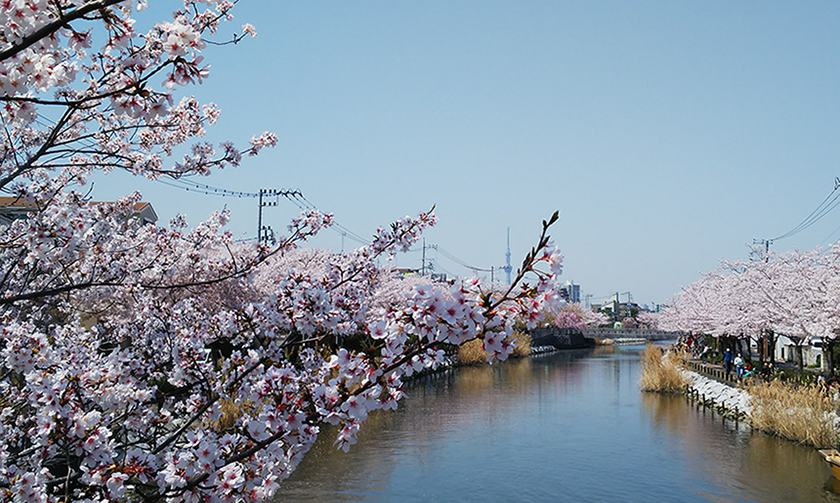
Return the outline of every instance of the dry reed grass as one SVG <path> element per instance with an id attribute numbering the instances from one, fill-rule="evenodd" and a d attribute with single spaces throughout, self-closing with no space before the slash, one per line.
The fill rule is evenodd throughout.
<path id="1" fill-rule="evenodd" d="M 458 349 L 457 359 L 460 364 L 469 365 L 474 365 L 487 363 L 488 354 L 483 349 L 483 341 L 479 339 L 475 339 L 461 345 Z M 512 353 L 512 357 L 522 357 L 530 355 L 531 347 L 531 338 L 529 334 L 515 330 L 512 337 L 516 339 L 514 342 L 515 347 Z"/>
<path id="2" fill-rule="evenodd" d="M 838 433 L 836 412 L 838 403 L 822 385 L 797 386 L 774 380 L 773 382 L 749 386 L 752 422 L 755 427 L 765 431 L 777 434 L 788 439 L 809 444 L 818 447 L 829 447 L 834 445 L 838 438 Z"/>
<path id="3" fill-rule="evenodd" d="M 220 402 L 222 413 L 218 421 L 211 423 L 217 431 L 223 431 L 230 430 L 235 424 L 238 419 L 244 415 L 244 412 L 242 406 L 236 404 L 233 400 L 221 399 Z"/>
<path id="4" fill-rule="evenodd" d="M 531 352 L 531 335 L 524 332 L 517 331 L 515 330 L 512 336 L 516 338 L 515 343 L 515 348 L 511 356 L 518 357 L 522 357 L 529 356 Z"/>
<path id="5" fill-rule="evenodd" d="M 669 353 L 674 357 L 677 364 L 680 368 L 684 368 L 687 362 L 692 356 L 690 352 L 684 349 L 675 348 Z"/>
<path id="6" fill-rule="evenodd" d="M 459 346 L 457 357 L 458 362 L 465 365 L 473 365 L 487 362 L 487 354 L 482 347 L 483 341 L 479 339 L 474 339 Z"/>
<path id="7" fill-rule="evenodd" d="M 683 391 L 687 383 L 680 369 L 678 357 L 670 353 L 666 354 L 662 348 L 649 344 L 641 354 L 642 374 L 640 381 L 641 389 L 647 391 L 665 393 L 678 393 Z"/>

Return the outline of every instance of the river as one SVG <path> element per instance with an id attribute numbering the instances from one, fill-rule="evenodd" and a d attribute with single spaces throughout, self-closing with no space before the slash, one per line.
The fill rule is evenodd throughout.
<path id="1" fill-rule="evenodd" d="M 334 450 L 334 430 L 325 431 L 291 477 L 283 483 L 275 501 L 346 502 L 350 501 L 401 502 L 460 501 L 496 502 L 695 501 L 734 502 L 840 502 L 840 488 L 816 450 L 751 430 L 748 426 L 725 419 L 680 397 L 643 393 L 638 389 L 640 345 L 561 352 L 506 362 L 500 365 L 449 370 L 411 383 L 398 411 L 378 411 L 363 424 L 358 443 L 347 453 Z"/>

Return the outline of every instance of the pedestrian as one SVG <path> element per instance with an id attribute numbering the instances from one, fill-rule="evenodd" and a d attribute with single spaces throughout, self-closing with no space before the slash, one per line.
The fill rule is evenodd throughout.
<path id="1" fill-rule="evenodd" d="M 744 376 L 744 361 L 740 352 L 738 355 L 735 359 L 734 362 L 736 368 L 736 372 L 739 380 Z"/>
<path id="2" fill-rule="evenodd" d="M 761 374 L 763 379 L 767 382 L 769 382 L 772 376 L 773 372 L 773 366 L 771 362 L 765 361 L 761 370 Z"/>
<path id="3" fill-rule="evenodd" d="M 729 378 L 733 361 L 733 357 L 731 351 L 726 347 L 723 357 L 726 381 L 730 379 Z"/>

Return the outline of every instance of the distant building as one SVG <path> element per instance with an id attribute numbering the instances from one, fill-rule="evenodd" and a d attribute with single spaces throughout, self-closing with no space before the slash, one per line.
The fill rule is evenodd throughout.
<path id="1" fill-rule="evenodd" d="M 593 311 L 611 315 L 613 320 L 617 322 L 629 317 L 633 317 L 643 310 L 639 305 L 633 302 L 620 303 L 620 296 L 618 292 L 605 301 L 603 304 L 593 304 L 592 309 Z"/>
<path id="2" fill-rule="evenodd" d="M 564 287 L 567 292 L 567 301 L 571 303 L 581 303 L 580 294 L 580 285 L 574 283 L 574 282 L 570 280 L 566 282 Z"/>
<path id="3" fill-rule="evenodd" d="M 29 203 L 18 197 L 4 196 L 0 198 L 0 225 L 7 225 L 15 220 L 24 218 L 35 210 L 35 206 L 31 203 Z M 150 202 L 138 202 L 134 204 L 134 212 L 127 217 L 132 218 L 138 218 L 143 225 L 156 222 L 158 217 Z M 100 202 L 90 202 L 90 204 L 100 204 Z"/>
<path id="4" fill-rule="evenodd" d="M 158 219 L 158 217 L 152 206 L 150 202 L 137 202 L 134 206 L 134 212 L 132 217 L 138 217 L 143 225 L 148 224 L 155 223 Z"/>

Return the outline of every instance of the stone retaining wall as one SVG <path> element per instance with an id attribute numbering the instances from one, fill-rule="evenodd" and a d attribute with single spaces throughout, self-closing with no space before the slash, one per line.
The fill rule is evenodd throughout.
<path id="1" fill-rule="evenodd" d="M 722 414 L 731 416 L 736 419 L 748 419 L 751 408 L 749 402 L 749 393 L 744 389 L 735 387 L 692 371 L 682 371 L 689 383 L 686 392 L 688 396 L 705 406 L 714 408 Z"/>

